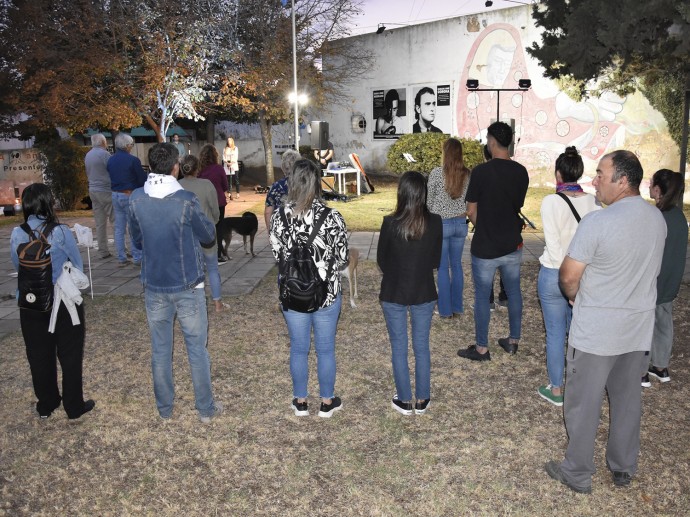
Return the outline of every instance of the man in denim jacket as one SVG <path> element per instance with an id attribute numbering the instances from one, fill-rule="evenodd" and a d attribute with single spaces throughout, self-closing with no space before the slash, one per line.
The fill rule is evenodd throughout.
<path id="1" fill-rule="evenodd" d="M 141 279 L 145 293 L 145 302 L 151 337 L 154 392 L 159 413 L 163 419 L 171 419 L 174 399 L 174 387 L 172 367 L 173 327 L 176 314 L 185 337 L 195 395 L 195 405 L 202 423 L 208 423 L 223 410 L 222 405 L 214 401 L 211 384 L 209 355 L 206 347 L 208 326 L 204 280 L 204 260 L 201 247 L 209 248 L 215 245 L 215 224 L 204 215 L 196 195 L 183 189 L 176 179 L 179 173 L 178 150 L 172 143 L 161 143 L 153 146 L 148 154 L 151 171 L 143 188 L 138 188 L 131 194 L 128 217 L 132 242 L 143 250 L 141 270 Z"/>

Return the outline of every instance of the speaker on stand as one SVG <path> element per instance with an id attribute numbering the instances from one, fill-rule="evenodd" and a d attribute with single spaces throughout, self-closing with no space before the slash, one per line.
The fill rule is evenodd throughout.
<path id="1" fill-rule="evenodd" d="M 311 145 L 312 149 L 319 150 L 324 150 L 328 148 L 329 134 L 329 126 L 328 122 L 324 121 L 312 121 L 311 124 L 312 131 L 311 134 Z"/>

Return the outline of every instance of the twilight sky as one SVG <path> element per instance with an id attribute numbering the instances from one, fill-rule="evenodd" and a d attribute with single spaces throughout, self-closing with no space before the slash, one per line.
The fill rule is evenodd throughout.
<path id="1" fill-rule="evenodd" d="M 355 19 L 352 35 L 375 32 L 379 23 L 415 24 L 429 22 L 439 19 L 500 9 L 514 7 L 520 3 L 529 3 L 529 0 L 520 1 L 500 0 L 493 0 L 493 7 L 485 7 L 485 0 L 363 0 L 363 14 Z M 391 24 L 390 28 L 400 27 Z"/>

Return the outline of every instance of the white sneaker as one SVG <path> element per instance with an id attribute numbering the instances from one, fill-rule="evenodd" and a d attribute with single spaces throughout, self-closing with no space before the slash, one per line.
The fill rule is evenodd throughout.
<path id="1" fill-rule="evenodd" d="M 205 424 L 207 424 L 211 423 L 211 420 L 216 417 L 223 413 L 224 409 L 223 410 L 223 405 L 219 402 L 215 402 L 214 405 L 214 411 L 212 415 L 208 416 L 199 416 L 200 421 Z"/>

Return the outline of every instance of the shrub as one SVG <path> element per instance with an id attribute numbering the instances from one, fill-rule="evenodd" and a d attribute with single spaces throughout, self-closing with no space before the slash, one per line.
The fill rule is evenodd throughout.
<path id="1" fill-rule="evenodd" d="M 55 132 L 37 135 L 35 145 L 42 153 L 45 167 L 44 176 L 45 182 L 50 188 L 60 208 L 64 210 L 73 210 L 80 201 L 88 195 L 88 182 L 85 171 L 84 158 L 88 149 L 69 139 L 62 140 Z"/>
<path id="2" fill-rule="evenodd" d="M 388 167 L 390 171 L 399 174 L 409 170 L 414 170 L 427 174 L 434 168 L 441 164 L 441 159 L 443 143 L 448 139 L 448 135 L 437 133 L 404 134 L 390 148 L 388 152 Z M 460 139 L 463 146 L 463 152 L 466 166 L 470 169 L 484 161 L 482 148 L 482 144 L 476 140 Z M 417 162 L 410 163 L 403 157 L 403 153 L 408 153 L 414 157 Z"/>

